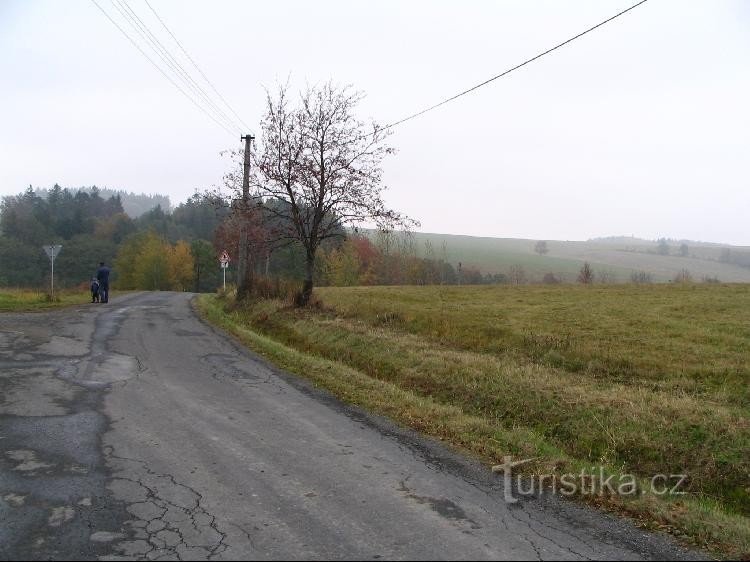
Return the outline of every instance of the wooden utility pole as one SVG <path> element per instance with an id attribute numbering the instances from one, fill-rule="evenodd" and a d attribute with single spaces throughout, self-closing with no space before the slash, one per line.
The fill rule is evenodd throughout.
<path id="1" fill-rule="evenodd" d="M 249 177 L 251 154 L 251 143 L 255 137 L 250 135 L 240 137 L 245 143 L 243 169 L 243 186 L 242 199 L 240 205 L 240 237 L 238 263 L 238 298 L 242 299 L 247 293 L 249 289 L 248 244 L 248 229 L 246 223 L 249 216 L 250 202 Z"/>

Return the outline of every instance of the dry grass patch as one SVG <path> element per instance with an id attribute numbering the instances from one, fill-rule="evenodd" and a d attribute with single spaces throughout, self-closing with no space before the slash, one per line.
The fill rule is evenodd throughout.
<path id="1" fill-rule="evenodd" d="M 81 304 L 89 302 L 91 298 L 89 293 L 75 290 L 56 292 L 54 298 L 51 298 L 47 292 L 27 289 L 0 289 L 0 312 L 17 312 L 36 311 Z"/>

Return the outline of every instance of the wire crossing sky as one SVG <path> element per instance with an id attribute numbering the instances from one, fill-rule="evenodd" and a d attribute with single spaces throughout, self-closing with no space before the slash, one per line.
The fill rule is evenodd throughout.
<path id="1" fill-rule="evenodd" d="M 153 34 L 127 3 L 127 0 L 111 0 L 113 5 L 125 19 L 129 21 L 137 33 L 150 44 L 156 53 L 178 77 L 182 79 L 214 112 L 220 116 L 222 123 L 209 114 L 221 127 L 237 127 L 230 118 L 207 95 L 192 77 Z M 515 66 L 451 97 L 386 126 L 385 129 L 391 129 L 434 110 L 495 81 L 582 37 L 646 3 L 649 0 L 642 0 L 599 23 Z M 244 127 L 252 133 L 252 129 L 241 120 L 237 114 L 206 76 L 148 1 L 144 0 L 148 7 L 194 67 Z M 131 42 L 143 54 L 154 64 L 127 32 L 123 30 L 95 0 L 91 0 L 104 14 Z M 194 102 L 196 106 L 205 111 L 198 103 Z M 187 94 L 180 89 L 183 94 Z"/>
<path id="2" fill-rule="evenodd" d="M 130 34 L 123 29 L 102 7 L 96 0 L 91 0 L 107 18 L 130 42 L 157 70 L 165 78 L 182 94 L 201 111 L 229 134 L 232 135 L 232 131 L 228 128 L 226 123 L 217 118 L 213 115 L 198 101 L 190 94 L 185 91 L 173 78 L 169 76 L 161 66 L 155 62 L 133 38 Z M 168 59 L 156 49 L 157 56 L 170 65 Z M 176 67 L 172 64 L 171 69 L 177 73 L 178 78 L 184 78 L 176 71 Z M 125 13 L 119 7 L 118 10 L 127 19 Z M 141 32 L 141 37 L 145 36 Z M 133 24 L 132 18 L 130 23 Z"/>
<path id="3" fill-rule="evenodd" d="M 249 129 L 239 117 L 171 31 L 148 1 L 144 0 L 147 6 L 203 79 L 235 117 L 231 117 L 212 98 L 175 57 L 169 48 L 162 43 L 132 8 L 126 0 L 110 0 L 113 8 L 131 28 L 140 39 L 141 44 L 129 33 L 95 0 L 90 0 L 106 17 L 154 67 L 201 111 L 234 137 Z M 159 66 L 145 51 L 140 45 L 148 47 L 164 65 Z M 182 82 L 183 87 L 179 86 L 173 77 Z"/>
<path id="4" fill-rule="evenodd" d="M 392 129 L 399 125 L 421 116 L 453 101 L 459 98 L 475 91 L 513 72 L 570 43 L 599 28 L 641 5 L 646 3 L 649 0 L 643 0 L 630 7 L 601 22 L 539 54 L 513 67 L 449 98 L 415 113 L 387 126 L 386 129 Z"/>
<path id="5" fill-rule="evenodd" d="M 250 131 L 252 134 L 253 129 L 241 118 L 227 100 L 225 99 L 187 51 L 182 44 L 168 27 L 152 6 L 148 0 L 144 0 L 147 6 L 159 21 L 163 27 L 169 34 L 180 49 L 214 92 L 237 119 L 245 128 L 246 131 Z"/>
<path id="6" fill-rule="evenodd" d="M 0 195 L 16 194 L 30 186 L 98 186 L 169 195 L 175 205 L 197 191 L 217 186 L 231 165 L 220 153 L 241 146 L 240 134 L 252 133 L 265 110 L 265 92 L 289 81 L 293 90 L 330 81 L 366 92 L 359 114 L 384 125 L 422 114 L 392 129 L 388 142 L 398 150 L 384 162 L 387 205 L 421 221 L 423 231 L 495 237 L 576 240 L 615 235 L 696 240 L 750 245 L 750 189 L 746 158 L 750 150 L 750 3 L 745 0 L 662 0 L 634 9 L 636 0 L 506 0 L 502 2 L 433 0 L 351 2 L 344 0 L 253 2 L 229 0 L 211 3 L 195 0 L 34 0 L 0 0 L 0 124 Z M 580 32 L 623 13 L 580 40 Z M 491 84 L 511 70 L 514 78 L 493 89 Z"/>

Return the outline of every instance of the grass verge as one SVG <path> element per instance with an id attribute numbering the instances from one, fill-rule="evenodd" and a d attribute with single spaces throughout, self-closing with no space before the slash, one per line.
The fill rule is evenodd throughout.
<path id="1" fill-rule="evenodd" d="M 750 292 L 734 286 L 710 293 L 668 293 L 669 288 L 611 288 L 595 291 L 568 287 L 552 289 L 452 289 L 455 293 L 437 295 L 434 288 L 374 288 L 326 289 L 319 293 L 328 306 L 322 310 L 293 311 L 278 301 L 260 301 L 243 308 L 232 308 L 226 300 L 202 295 L 198 304 L 204 316 L 283 368 L 306 377 L 341 398 L 444 441 L 492 465 L 506 456 L 541 459 L 527 470 L 539 474 L 576 474 L 595 465 L 613 475 L 636 474 L 643 490 L 649 474 L 687 472 L 690 477 L 687 496 L 619 495 L 585 496 L 588 501 L 635 517 L 643 527 L 670 531 L 688 543 L 740 559 L 750 554 L 750 525 L 743 511 L 747 480 L 748 431 L 746 402 L 736 390 L 745 378 L 742 343 L 743 315 L 730 315 Z M 658 303 L 710 312 L 716 306 L 735 304 L 716 320 L 707 319 L 701 328 L 703 337 L 719 338 L 708 350 L 727 344 L 718 367 L 708 361 L 702 372 L 700 358 L 683 358 L 680 347 L 691 348 L 696 335 L 681 326 L 678 314 L 671 314 L 672 331 L 657 321 L 649 330 L 640 329 L 640 346 L 622 338 L 633 330 L 632 324 Z"/>
<path id="2" fill-rule="evenodd" d="M 25 289 L 0 289 L 0 312 L 20 312 L 39 311 L 75 305 L 84 304 L 91 301 L 91 297 L 88 292 L 76 291 L 68 291 L 56 292 L 54 299 L 50 297 L 48 293 L 41 291 Z"/>

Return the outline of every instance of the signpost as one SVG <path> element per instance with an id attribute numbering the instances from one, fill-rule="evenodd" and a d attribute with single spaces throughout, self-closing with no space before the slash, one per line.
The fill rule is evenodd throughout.
<path id="1" fill-rule="evenodd" d="M 231 260 L 228 253 L 225 249 L 220 256 L 220 262 L 223 273 L 223 288 L 226 292 L 226 271 L 228 267 Z"/>
<path id="2" fill-rule="evenodd" d="M 43 247 L 43 249 L 49 258 L 51 262 L 51 298 L 54 298 L 54 265 L 55 259 L 62 249 L 62 245 L 48 245 Z"/>

